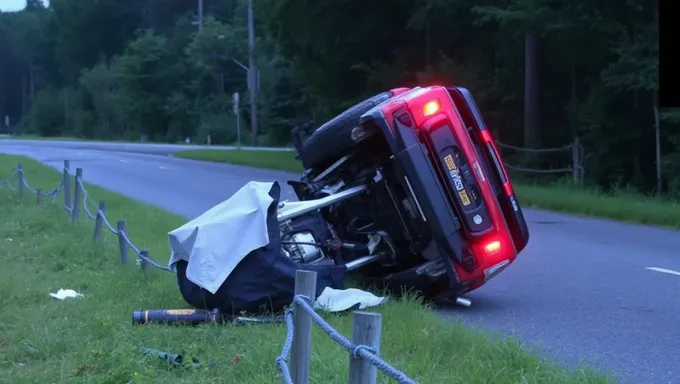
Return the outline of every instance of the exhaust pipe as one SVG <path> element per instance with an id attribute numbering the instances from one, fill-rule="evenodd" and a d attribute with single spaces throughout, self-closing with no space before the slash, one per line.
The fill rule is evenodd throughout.
<path id="1" fill-rule="evenodd" d="M 472 302 L 468 299 L 463 297 L 457 297 L 456 300 L 456 304 L 460 306 L 465 307 L 467 308 L 471 306 Z"/>

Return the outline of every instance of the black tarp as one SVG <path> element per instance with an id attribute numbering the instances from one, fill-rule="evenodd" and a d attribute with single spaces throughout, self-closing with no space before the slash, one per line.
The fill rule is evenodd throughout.
<path id="1" fill-rule="evenodd" d="M 177 278 L 180 291 L 186 302 L 195 308 L 211 310 L 219 307 L 225 314 L 245 312 L 249 313 L 278 312 L 291 303 L 294 295 L 296 269 L 317 271 L 316 297 L 327 287 L 344 290 L 345 266 L 325 265 L 304 265 L 293 262 L 282 253 L 279 226 L 277 220 L 277 209 L 280 199 L 281 187 L 275 181 L 269 193 L 273 200 L 267 211 L 267 226 L 269 234 L 269 244 L 250 253 L 241 261 L 217 291 L 213 294 L 190 281 L 186 277 L 187 261 L 181 260 L 176 264 Z M 225 233 L 224 236 L 239 236 L 238 233 Z"/>

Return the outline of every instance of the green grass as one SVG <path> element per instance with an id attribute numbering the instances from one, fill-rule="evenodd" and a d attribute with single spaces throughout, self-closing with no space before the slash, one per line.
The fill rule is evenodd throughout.
<path id="1" fill-rule="evenodd" d="M 680 228 L 680 202 L 644 196 L 627 191 L 619 191 L 615 193 L 605 194 L 595 190 L 576 188 L 565 183 L 558 183 L 551 185 L 523 185 L 515 182 L 514 186 L 520 202 L 523 206 L 561 212 L 585 215 L 635 223 Z M 185 150 L 173 154 L 177 157 L 207 161 L 227 163 L 295 172 L 299 172 L 303 170 L 298 160 L 294 159 L 295 152 L 273 151 L 229 150 Z"/>
<path id="2" fill-rule="evenodd" d="M 680 202 L 668 199 L 651 197 L 627 191 L 618 191 L 607 194 L 591 189 L 582 189 L 560 183 L 556 183 L 552 185 L 513 185 L 521 203 L 525 206 L 561 212 L 572 213 L 633 223 L 668 227 L 680 229 Z"/>
<path id="3" fill-rule="evenodd" d="M 172 274 L 155 270 L 147 279 L 134 264 L 119 265 L 117 248 L 93 242 L 93 222 L 86 218 L 70 223 L 62 207 L 44 199 L 39 206 L 33 196 L 20 197 L 6 188 L 0 188 L 0 309 L 0 373 L 5 383 L 215 383 L 279 383 L 274 362 L 286 337 L 283 325 L 171 327 L 158 325 L 131 326 L 131 311 L 135 309 L 185 307 Z M 541 359 L 536 351 L 527 349 L 516 341 L 469 330 L 457 322 L 447 322 L 414 299 L 393 300 L 378 310 L 383 316 L 382 356 L 421 383 L 606 383 L 613 379 L 585 369 L 569 372 Z M 168 256 L 167 232 L 183 223 L 183 218 L 87 184 L 92 199 L 105 199 L 110 220 L 126 219 L 131 239 L 138 245 L 150 249 L 150 256 L 165 264 Z M 311 383 L 346 383 L 348 355 L 315 327 L 311 359 Z M 23 164 L 26 177 L 33 187 L 51 191 L 58 183 L 60 175 L 54 170 L 26 158 L 0 155 L 0 180 L 8 177 L 18 162 Z M 141 356 L 144 348 L 153 348 L 196 358 L 204 362 L 215 358 L 217 365 L 191 369 L 170 368 L 158 358 Z M 47 296 L 60 288 L 71 288 L 83 293 L 85 297 L 61 302 Z M 351 316 L 334 315 L 326 317 L 342 334 L 349 335 Z M 382 374 L 379 382 L 390 382 Z"/>
<path id="4" fill-rule="evenodd" d="M 295 151 L 244 150 L 201 149 L 197 150 L 186 150 L 178 151 L 172 155 L 176 157 L 204 161 L 218 162 L 262 168 L 281 170 L 291 172 L 301 172 L 304 170 L 301 164 L 295 157 Z"/>
<path id="5" fill-rule="evenodd" d="M 11 140 L 29 140 L 52 141 L 82 141 L 80 142 L 89 141 L 101 142 L 116 143 L 139 143 L 139 140 L 127 139 L 107 139 L 89 138 L 81 137 L 59 136 L 42 136 L 34 134 L 21 134 L 23 135 L 9 136 L 4 137 L 0 136 L 0 140 L 4 139 Z M 179 144 L 183 144 L 185 142 L 178 142 Z"/>
<path id="6" fill-rule="evenodd" d="M 2 137 L 2 139 L 26 140 L 33 140 L 54 141 L 84 141 L 89 140 L 84 138 L 72 137 L 61 136 L 49 137 L 32 134 L 25 134 L 21 135 Z"/>

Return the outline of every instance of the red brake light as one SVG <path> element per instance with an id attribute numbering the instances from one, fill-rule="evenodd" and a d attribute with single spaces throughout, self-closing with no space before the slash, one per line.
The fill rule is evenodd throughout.
<path id="1" fill-rule="evenodd" d="M 433 100 L 428 102 L 423 106 L 423 115 L 427 117 L 427 116 L 431 116 L 435 114 L 439 111 L 440 107 L 440 105 L 438 101 L 437 100 Z"/>
<path id="2" fill-rule="evenodd" d="M 490 242 L 485 245 L 484 246 L 484 250 L 487 254 L 488 255 L 496 253 L 500 251 L 501 249 L 501 245 L 500 241 L 496 240 Z"/>

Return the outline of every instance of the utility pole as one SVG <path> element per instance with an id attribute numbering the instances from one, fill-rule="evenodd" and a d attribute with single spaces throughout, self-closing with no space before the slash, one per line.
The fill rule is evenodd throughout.
<path id="1" fill-rule="evenodd" d="M 654 97 L 654 118 L 655 124 L 656 158 L 657 187 L 656 195 L 661 195 L 663 192 L 662 165 L 660 130 L 660 121 L 658 101 L 658 94 L 659 93 L 655 92 Z"/>
<path id="2" fill-rule="evenodd" d="M 248 24 L 249 46 L 248 84 L 249 90 L 251 118 L 252 140 L 252 145 L 256 147 L 257 141 L 258 128 L 257 113 L 257 95 L 258 91 L 257 70 L 255 60 L 255 40 L 254 25 L 253 0 L 248 0 Z"/>
<path id="3" fill-rule="evenodd" d="M 201 32 L 203 28 L 203 0 L 198 0 L 198 24 L 199 32 Z"/>
<path id="4" fill-rule="evenodd" d="M 238 148 L 241 148 L 240 129 L 241 131 L 240 122 L 240 110 L 239 106 L 240 98 L 238 91 L 233 94 L 233 110 L 236 118 L 237 140 L 237 144 Z"/>

